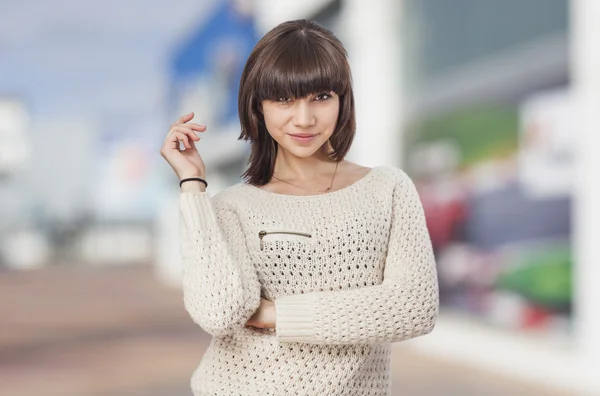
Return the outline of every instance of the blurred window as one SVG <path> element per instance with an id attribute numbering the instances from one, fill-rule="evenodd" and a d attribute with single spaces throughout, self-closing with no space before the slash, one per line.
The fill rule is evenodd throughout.
<path id="1" fill-rule="evenodd" d="M 517 47 L 547 36 L 557 34 L 566 34 L 568 23 L 568 5 L 566 0 L 406 0 L 405 18 L 406 28 L 403 33 L 407 35 L 408 57 L 412 65 L 412 78 L 417 84 L 490 55 Z"/>

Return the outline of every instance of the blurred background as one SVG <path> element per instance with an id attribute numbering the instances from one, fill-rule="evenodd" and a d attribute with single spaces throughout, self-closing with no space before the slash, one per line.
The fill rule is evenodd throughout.
<path id="1" fill-rule="evenodd" d="M 348 158 L 367 166 L 392 165 L 404 168 L 418 185 L 437 259 L 441 294 L 441 315 L 432 335 L 393 346 L 393 395 L 600 395 L 600 340 L 598 247 L 600 194 L 594 172 L 600 160 L 596 154 L 600 115 L 600 2 L 595 0 L 310 0 L 287 2 L 271 0 L 74 1 L 4 0 L 0 6 L 0 394 L 10 396 L 190 395 L 189 379 L 211 339 L 188 318 L 181 300 L 177 178 L 158 152 L 170 125 L 181 115 L 194 110 L 197 122 L 209 126 L 200 145 L 212 194 L 240 180 L 250 148 L 238 140 L 237 88 L 244 61 L 260 37 L 283 20 L 312 18 L 335 32 L 348 49 L 354 79 L 358 122 L 357 137 Z"/>

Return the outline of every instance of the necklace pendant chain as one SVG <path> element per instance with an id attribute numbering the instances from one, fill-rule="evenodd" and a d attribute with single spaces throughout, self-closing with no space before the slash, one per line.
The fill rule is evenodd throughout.
<path id="1" fill-rule="evenodd" d="M 335 168 L 329 187 L 328 187 L 324 190 L 318 190 L 308 189 L 304 187 L 296 185 L 290 182 L 281 179 L 273 175 L 273 179 L 274 178 L 282 182 L 304 190 L 307 191 L 318 193 L 324 193 L 329 191 L 332 189 L 334 180 L 336 175 L 339 162 L 336 162 Z"/>

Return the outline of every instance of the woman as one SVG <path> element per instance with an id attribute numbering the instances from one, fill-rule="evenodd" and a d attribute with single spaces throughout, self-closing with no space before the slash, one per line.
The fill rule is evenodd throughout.
<path id="1" fill-rule="evenodd" d="M 263 36 L 248 58 L 240 83 L 239 112 L 242 129 L 240 139 L 250 140 L 252 150 L 244 181 L 222 191 L 211 198 L 205 190 L 205 166 L 195 146 L 206 126 L 191 123 L 193 113 L 182 117 L 171 128 L 161 152 L 181 180 L 180 206 L 184 304 L 194 321 L 214 336 L 191 380 L 194 395 L 390 395 L 390 343 L 425 335 L 433 329 L 438 310 L 438 290 L 434 259 L 422 209 L 415 187 L 404 171 L 388 166 L 368 168 L 344 160 L 355 133 L 354 102 L 347 56 L 343 46 L 331 32 L 308 20 L 285 22 Z"/>

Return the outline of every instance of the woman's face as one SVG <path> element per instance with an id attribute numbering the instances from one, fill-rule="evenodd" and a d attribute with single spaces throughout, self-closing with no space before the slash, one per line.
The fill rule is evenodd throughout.
<path id="1" fill-rule="evenodd" d="M 310 157 L 326 143 L 335 129 L 339 112 L 339 96 L 333 92 L 322 92 L 302 98 L 280 98 L 276 100 L 263 100 L 262 107 L 266 127 L 269 133 L 278 144 L 280 149 L 282 148 L 294 155 L 300 157 Z"/>

